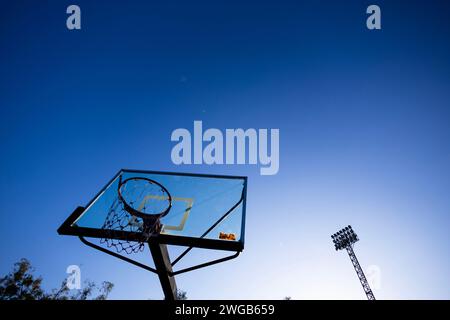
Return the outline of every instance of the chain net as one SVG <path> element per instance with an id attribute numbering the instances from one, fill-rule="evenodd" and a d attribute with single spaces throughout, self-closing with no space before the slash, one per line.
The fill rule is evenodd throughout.
<path id="1" fill-rule="evenodd" d="M 129 239 L 123 240 L 115 239 L 112 237 L 101 238 L 101 243 L 105 243 L 108 247 L 113 248 L 119 253 L 124 252 L 128 254 L 141 252 L 143 251 L 148 240 L 152 234 L 158 231 L 159 227 L 159 222 L 145 225 L 143 219 L 132 215 L 126 211 L 122 202 L 117 197 L 110 208 L 107 217 L 102 227 L 105 230 L 110 231 L 112 236 L 114 231 L 122 231 L 136 233 L 140 233 L 142 237 L 141 241 L 137 242 Z"/>

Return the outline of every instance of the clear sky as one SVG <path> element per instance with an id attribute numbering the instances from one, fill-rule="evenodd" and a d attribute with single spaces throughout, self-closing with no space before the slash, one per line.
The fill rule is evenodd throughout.
<path id="1" fill-rule="evenodd" d="M 245 175 L 249 177 L 245 252 L 236 260 L 177 277 L 178 286 L 193 299 L 282 298 L 289 295 L 294 299 L 366 299 L 345 252 L 335 252 L 329 235 L 350 223 L 362 239 L 354 248 L 363 267 L 377 266 L 381 273 L 380 288 L 373 291 L 379 299 L 450 299 L 450 266 L 450 143 L 450 7 L 447 1 L 74 1 L 12 1 L 2 4 L 0 14 L 0 203 L 0 273 L 5 274 L 20 257 L 29 258 L 49 288 L 57 286 L 64 277 L 67 265 L 80 264 L 83 279 L 115 282 L 112 299 L 158 299 L 163 296 L 156 276 L 84 246 L 76 237 L 58 236 L 56 230 L 77 205 L 84 205 L 121 168 Z M 280 128 L 280 172 L 274 176 L 261 176 L 256 165 L 177 166 L 171 163 L 171 132 L 178 127 L 192 129 L 194 120 L 202 120 L 205 128 Z M 376 2 L 382 9 L 382 31 L 368 31 L 365 25 L 367 6 Z M 82 30 L 66 30 L 66 7 L 75 2 L 82 9 Z M 186 266 L 218 255 L 200 249 L 185 259 Z"/>

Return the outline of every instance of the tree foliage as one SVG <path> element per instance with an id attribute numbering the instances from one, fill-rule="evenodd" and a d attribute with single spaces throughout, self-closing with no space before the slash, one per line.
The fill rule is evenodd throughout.
<path id="1" fill-rule="evenodd" d="M 176 299 L 179 300 L 185 300 L 189 299 L 187 297 L 187 293 L 185 291 L 179 290 L 177 289 L 176 295 Z"/>
<path id="2" fill-rule="evenodd" d="M 76 290 L 70 290 L 65 279 L 62 283 L 60 287 L 47 292 L 42 288 L 42 277 L 37 277 L 33 275 L 34 269 L 31 264 L 27 259 L 21 259 L 19 262 L 15 263 L 12 271 L 0 279 L 0 300 L 86 300 L 90 299 L 99 300 L 106 300 L 113 287 L 113 283 L 105 281 L 99 286 L 90 281 L 85 282 L 83 288 Z"/>

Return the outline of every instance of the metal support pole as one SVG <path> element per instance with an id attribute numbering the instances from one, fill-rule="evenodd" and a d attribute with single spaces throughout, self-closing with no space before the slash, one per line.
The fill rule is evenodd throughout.
<path id="1" fill-rule="evenodd" d="M 361 283 L 368 300 L 375 300 L 375 297 L 364 274 L 362 269 L 353 250 L 353 244 L 360 240 L 357 235 L 353 230 L 351 226 L 349 225 L 331 236 L 335 247 L 336 251 L 346 249 L 352 263 L 356 272 Z"/>
<path id="2" fill-rule="evenodd" d="M 175 277 L 169 275 L 172 274 L 172 268 L 166 244 L 160 244 L 149 242 L 149 246 L 154 262 L 157 272 L 164 294 L 166 300 L 171 301 L 176 300 L 177 292 Z"/>
<path id="3" fill-rule="evenodd" d="M 348 245 L 346 248 L 347 251 L 351 261 L 357 274 L 368 300 L 376 300 L 362 269 L 353 250 L 352 245 Z"/>

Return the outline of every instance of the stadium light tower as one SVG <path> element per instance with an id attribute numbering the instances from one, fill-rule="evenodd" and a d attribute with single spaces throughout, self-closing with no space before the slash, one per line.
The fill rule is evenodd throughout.
<path id="1" fill-rule="evenodd" d="M 346 249 L 352 263 L 367 297 L 369 301 L 370 300 L 376 300 L 374 295 L 365 276 L 361 267 L 353 250 L 353 246 L 359 239 L 357 235 L 353 230 L 351 226 L 349 225 L 331 236 L 332 239 L 335 246 L 336 251 L 339 250 Z"/>

